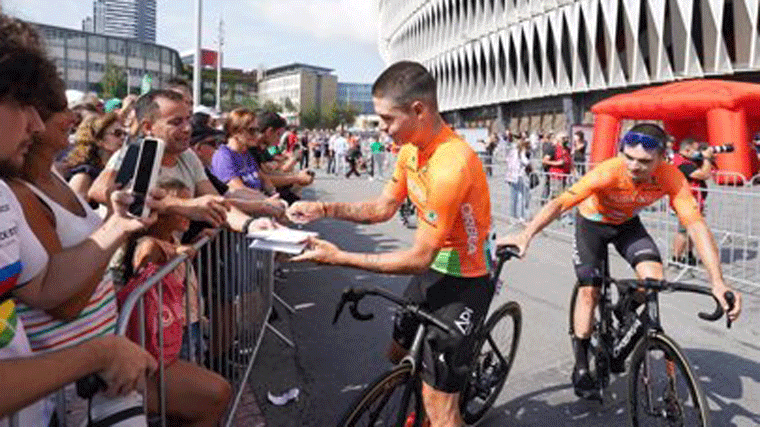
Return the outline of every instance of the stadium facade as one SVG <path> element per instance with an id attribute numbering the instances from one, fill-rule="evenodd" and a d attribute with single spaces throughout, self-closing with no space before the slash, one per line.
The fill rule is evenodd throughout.
<path id="1" fill-rule="evenodd" d="M 436 78 L 441 109 L 450 121 L 458 125 L 476 124 L 516 130 L 565 129 L 574 124 L 591 123 L 590 105 L 611 95 L 650 85 L 691 78 L 715 78 L 760 82 L 760 9 L 758 0 L 380 0 L 380 24 L 379 47 L 381 55 L 388 64 L 405 58 L 425 64 Z"/>

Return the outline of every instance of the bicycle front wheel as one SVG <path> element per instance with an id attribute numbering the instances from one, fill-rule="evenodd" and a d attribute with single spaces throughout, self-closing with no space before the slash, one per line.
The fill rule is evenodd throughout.
<path id="1" fill-rule="evenodd" d="M 671 338 L 663 333 L 641 339 L 633 353 L 629 375 L 628 405 L 632 426 L 700 427 L 709 425 L 707 404 L 700 386 L 683 352 Z"/>
<path id="2" fill-rule="evenodd" d="M 468 381 L 460 395 L 460 412 L 465 423 L 469 425 L 477 423 L 493 405 L 505 384 L 518 347 L 521 330 L 521 311 L 518 303 L 513 301 L 503 305 L 493 312 L 485 323 L 475 347 L 476 351 L 473 362 L 473 367 L 469 376 Z"/>
<path id="3" fill-rule="evenodd" d="M 412 376 L 412 368 L 410 363 L 404 363 L 381 376 L 370 385 L 365 390 L 343 416 L 337 426 L 354 427 L 374 426 L 381 427 L 404 427 L 408 426 L 421 427 L 424 416 L 421 393 L 421 384 L 419 376 Z"/>

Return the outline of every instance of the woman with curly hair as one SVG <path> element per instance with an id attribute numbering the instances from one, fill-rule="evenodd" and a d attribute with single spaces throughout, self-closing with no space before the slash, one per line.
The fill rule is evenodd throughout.
<path id="1" fill-rule="evenodd" d="M 117 113 L 111 112 L 99 117 L 85 120 L 78 128 L 74 137 L 75 141 L 73 147 L 63 161 L 64 170 L 68 171 L 65 176 L 71 188 L 79 195 L 87 200 L 87 193 L 92 183 L 98 176 L 113 153 L 122 147 L 128 135 Z"/>

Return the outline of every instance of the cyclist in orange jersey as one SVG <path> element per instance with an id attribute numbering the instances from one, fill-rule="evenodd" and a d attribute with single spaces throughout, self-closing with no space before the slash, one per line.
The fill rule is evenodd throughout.
<path id="1" fill-rule="evenodd" d="M 691 189 L 682 173 L 676 167 L 664 161 L 664 149 L 667 136 L 661 128 L 653 124 L 638 124 L 622 138 L 622 156 L 603 161 L 562 194 L 544 206 L 519 234 L 508 236 L 499 241 L 497 245 L 515 244 L 524 255 L 532 238 L 563 213 L 578 205 L 573 259 L 578 280 L 581 286 L 575 312 L 573 346 L 576 361 L 572 376 L 576 394 L 581 397 L 588 396 L 595 383 L 589 372 L 588 354 L 589 340 L 592 331 L 593 311 L 598 301 L 599 291 L 605 273 L 603 264 L 607 259 L 607 247 L 610 242 L 634 269 L 639 278 L 663 279 L 663 269 L 661 257 L 654 241 L 644 228 L 637 213 L 667 194 L 670 199 L 670 203 L 693 241 L 710 277 L 713 294 L 717 297 L 724 309 L 729 309 L 723 294 L 731 289 L 724 283 L 717 248 L 712 234 L 708 228 L 691 193 Z M 734 321 L 741 311 L 741 296 L 735 292 L 737 300 L 734 309 L 727 315 Z"/>
<path id="2" fill-rule="evenodd" d="M 458 409 L 460 391 L 465 384 L 473 343 L 473 332 L 484 319 L 495 290 L 488 279 L 490 253 L 488 237 L 491 225 L 491 211 L 489 191 L 483 167 L 475 152 L 444 123 L 438 111 L 435 80 L 421 64 L 403 61 L 390 66 L 375 82 L 372 93 L 376 111 L 381 119 L 381 129 L 389 134 L 396 145 L 401 147 L 393 176 L 380 196 L 375 200 L 351 203 L 300 202 L 293 204 L 287 212 L 292 221 L 301 223 L 324 217 L 333 217 L 363 223 L 375 223 L 390 220 L 408 195 L 416 206 L 419 222 L 413 247 L 399 251 L 373 254 L 343 252 L 329 242 L 313 239 L 308 250 L 293 260 L 345 266 L 385 273 L 415 274 L 405 292 L 406 296 L 451 325 L 456 335 L 449 336 L 431 328 L 424 342 L 422 376 L 425 411 L 433 427 L 459 427 L 464 425 Z M 399 361 L 411 343 L 417 325 L 409 318 L 397 317 L 389 357 Z"/>

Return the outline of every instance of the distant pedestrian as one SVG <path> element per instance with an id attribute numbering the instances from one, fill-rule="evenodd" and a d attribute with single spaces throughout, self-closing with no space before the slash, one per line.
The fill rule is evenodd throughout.
<path id="1" fill-rule="evenodd" d="M 579 176 L 585 175 L 586 171 L 586 154 L 587 144 L 584 135 L 582 131 L 576 131 L 573 135 L 573 161 L 575 168 L 575 170 Z"/>
<path id="2" fill-rule="evenodd" d="M 344 177 L 349 178 L 353 173 L 358 177 L 362 176 L 357 168 L 361 165 L 362 155 L 360 146 L 359 141 L 355 139 L 351 141 L 351 145 L 346 153 L 345 157 L 349 167 L 349 170 Z"/>
<path id="3" fill-rule="evenodd" d="M 384 150 L 385 148 L 383 143 L 379 139 L 375 139 L 373 143 L 370 146 L 371 151 L 372 155 L 372 176 L 375 177 L 383 178 L 383 164 L 385 160 L 384 157 L 385 157 Z"/>

